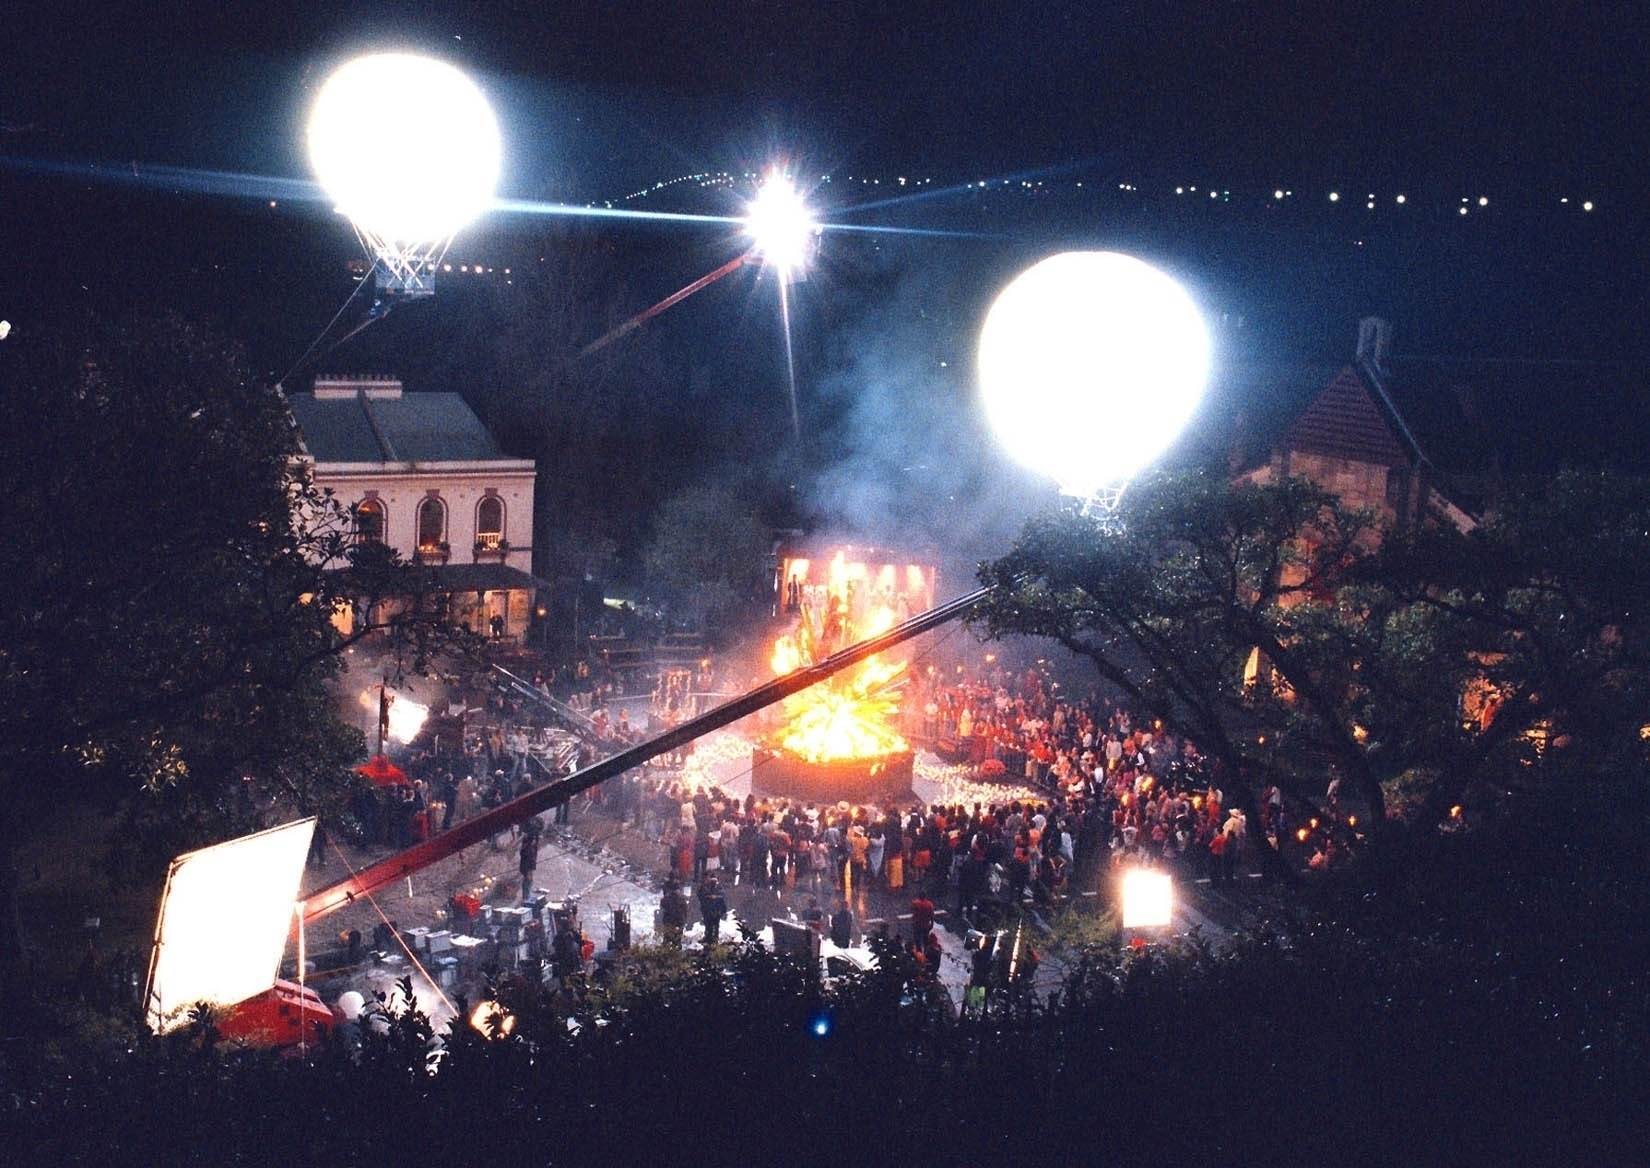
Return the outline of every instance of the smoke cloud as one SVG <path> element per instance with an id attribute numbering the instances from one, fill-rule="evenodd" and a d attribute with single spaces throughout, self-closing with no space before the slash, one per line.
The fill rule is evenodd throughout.
<path id="1" fill-rule="evenodd" d="M 976 330 L 995 285 L 991 265 L 974 265 L 968 274 L 931 260 L 911 266 L 890 255 L 884 268 L 883 294 L 865 305 L 854 320 L 833 327 L 826 372 L 811 387 L 828 426 L 833 460 L 816 471 L 805 487 L 804 506 L 816 532 L 939 555 L 947 592 L 962 592 L 972 581 L 975 563 L 1004 553 L 1028 516 L 1055 499 L 1054 487 L 1009 461 L 997 448 L 980 407 L 973 377 Z"/>

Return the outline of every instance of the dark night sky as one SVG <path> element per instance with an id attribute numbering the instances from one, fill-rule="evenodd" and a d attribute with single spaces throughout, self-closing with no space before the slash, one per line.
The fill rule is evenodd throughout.
<path id="1" fill-rule="evenodd" d="M 342 53 L 396 41 L 441 51 L 530 101 L 596 120 L 602 141 L 572 141 L 580 156 L 560 159 L 547 141 L 532 164 L 642 175 L 765 149 L 764 134 L 799 144 L 832 165 L 903 159 L 937 170 L 1008 171 L 1087 158 L 1197 166 L 1242 179 L 1470 179 L 1495 186 L 1583 179 L 1611 187 L 1643 173 L 1644 14 L 1634 5 L 1556 3 L 1524 6 L 1321 4 L 1316 5 L 852 3 L 493 3 L 480 4 L 30 5 L 7 18 L 3 100 L 8 122 L 38 121 L 61 144 L 192 165 L 245 165 L 282 158 L 282 123 L 315 70 Z"/>
<path id="2" fill-rule="evenodd" d="M 497 3 L 470 4 L 29 5 L 7 15 L 0 39 L 0 156 L 101 165 L 65 178 L 0 167 L 0 317 L 75 304 L 175 303 L 217 317 L 271 371 L 301 350 L 346 292 L 350 234 L 323 213 L 116 183 L 106 176 L 161 164 L 303 178 L 301 111 L 327 67 L 356 50 L 393 45 L 440 53 L 474 73 L 496 101 L 508 145 L 504 194 L 590 201 L 691 171 L 757 169 L 779 153 L 810 173 L 934 176 L 937 186 L 1014 174 L 1047 182 L 1044 195 L 934 198 L 875 215 L 881 222 L 986 232 L 988 240 L 837 242 L 800 299 L 804 412 L 819 424 L 817 462 L 863 451 L 866 377 L 933 397 L 939 412 L 967 412 L 968 344 L 992 290 L 1016 269 L 1061 245 L 1137 249 L 1182 277 L 1223 325 L 1221 360 L 1344 358 L 1359 314 L 1392 316 L 1401 352 L 1587 361 L 1588 365 L 1463 365 L 1464 373 L 1567 432 L 1553 400 L 1608 384 L 1617 399 L 1638 402 L 1650 366 L 1645 331 L 1646 17 L 1638 5 L 927 3 Z M 766 320 L 748 295 L 707 293 L 660 330 L 669 358 L 714 384 L 775 377 L 771 337 L 723 353 L 726 327 Z M 659 296 L 732 254 L 726 235 L 614 227 L 615 259 L 635 297 Z M 454 246 L 503 264 L 536 250 L 533 224 L 490 222 Z M 692 405 L 747 416 L 754 435 L 783 421 L 779 390 Z M 441 297 L 417 326 L 385 331 L 360 359 L 443 333 Z M 816 194 L 830 218 L 853 219 L 865 197 L 839 180 Z M 1199 206 L 1171 194 L 1181 181 L 1232 190 L 1231 205 Z M 1492 207 L 1457 220 L 1458 197 L 1483 193 Z M 1299 191 L 1287 207 L 1266 204 L 1274 185 Z M 1366 191 L 1381 192 L 1381 212 L 1362 218 Z M 1388 203 L 1400 190 L 1411 200 L 1401 216 Z M 1619 429 L 1650 434 L 1639 418 Z"/>

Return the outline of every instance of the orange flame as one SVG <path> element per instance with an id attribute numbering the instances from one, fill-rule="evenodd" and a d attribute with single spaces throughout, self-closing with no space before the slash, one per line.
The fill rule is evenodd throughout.
<path id="1" fill-rule="evenodd" d="M 787 725 L 775 736 L 780 746 L 812 762 L 880 756 L 910 749 L 895 727 L 906 668 L 905 662 L 887 662 L 874 655 L 855 668 L 786 698 L 783 707 Z M 851 596 L 856 574 L 840 552 L 832 559 L 823 613 L 805 604 L 796 630 L 777 639 L 769 661 L 776 675 L 785 675 L 824 659 L 840 648 L 893 627 L 897 613 L 884 605 L 874 605 L 856 621 Z"/>

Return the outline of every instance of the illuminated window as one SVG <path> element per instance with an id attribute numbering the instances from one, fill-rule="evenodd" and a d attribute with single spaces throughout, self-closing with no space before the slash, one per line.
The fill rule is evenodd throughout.
<path id="1" fill-rule="evenodd" d="M 481 500 L 477 507 L 476 544 L 486 550 L 496 550 L 504 544 L 504 505 L 502 499 L 494 495 L 488 495 Z"/>
<path id="2" fill-rule="evenodd" d="M 356 505 L 356 537 L 361 542 L 368 542 L 383 543 L 386 524 L 384 507 L 381 501 L 375 498 L 366 498 Z"/>
<path id="3" fill-rule="evenodd" d="M 418 530 L 418 546 L 420 551 L 436 551 L 445 540 L 446 510 L 444 503 L 437 497 L 429 495 L 419 506 L 417 522 Z"/>

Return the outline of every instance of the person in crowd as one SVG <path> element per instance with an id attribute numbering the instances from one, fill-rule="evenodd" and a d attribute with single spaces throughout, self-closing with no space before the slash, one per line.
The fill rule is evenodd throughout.
<path id="1" fill-rule="evenodd" d="M 531 897 L 542 833 L 542 826 L 537 816 L 528 818 L 524 823 L 520 837 L 519 869 L 521 877 L 522 897 L 524 901 Z"/>
<path id="2" fill-rule="evenodd" d="M 728 911 L 728 902 L 716 875 L 709 875 L 699 887 L 698 895 L 705 932 L 705 944 L 707 948 L 718 943 L 721 924 Z"/>
<path id="3" fill-rule="evenodd" d="M 854 917 L 845 897 L 838 896 L 837 907 L 830 917 L 830 940 L 841 949 L 851 947 L 854 931 Z"/>
<path id="4" fill-rule="evenodd" d="M 934 901 L 920 894 L 911 900 L 911 928 L 913 945 L 921 946 L 925 944 L 934 927 L 936 908 Z"/>
<path id="5" fill-rule="evenodd" d="M 687 924 L 687 902 L 678 880 L 671 878 L 666 881 L 663 889 L 660 908 L 660 923 L 663 943 L 672 948 L 680 948 L 683 932 Z"/>

